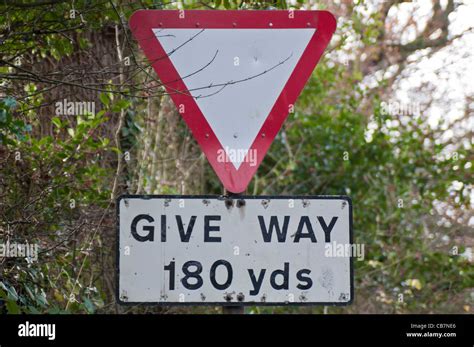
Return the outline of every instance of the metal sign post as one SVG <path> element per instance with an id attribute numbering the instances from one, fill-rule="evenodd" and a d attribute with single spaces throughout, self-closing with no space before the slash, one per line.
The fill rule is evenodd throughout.
<path id="1" fill-rule="evenodd" d="M 222 306 L 222 314 L 232 315 L 245 314 L 245 307 L 242 305 L 236 305 L 234 306 Z M 235 198 L 237 199 L 243 194 L 239 193 L 234 193 L 228 192 L 226 195 L 226 190 L 224 187 L 224 195 L 228 197 L 229 199 L 233 199 Z"/>

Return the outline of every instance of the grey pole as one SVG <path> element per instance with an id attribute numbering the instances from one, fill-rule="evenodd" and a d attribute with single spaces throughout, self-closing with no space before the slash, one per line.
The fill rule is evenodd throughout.
<path id="1" fill-rule="evenodd" d="M 233 305 L 230 305 L 222 306 L 222 314 L 232 314 L 236 315 L 241 314 L 245 314 L 245 307 L 242 305 L 237 304 Z M 227 198 L 231 200 L 237 199 L 243 194 L 237 194 L 229 192 L 226 192 L 225 187 L 224 189 L 224 194 Z M 235 206 L 236 204 L 237 203 L 233 204 Z"/>

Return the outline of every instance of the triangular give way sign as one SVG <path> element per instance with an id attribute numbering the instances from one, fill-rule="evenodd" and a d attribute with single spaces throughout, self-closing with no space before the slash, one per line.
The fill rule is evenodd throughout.
<path id="1" fill-rule="evenodd" d="M 259 10 L 222 11 L 204 10 L 141 10 L 134 13 L 130 19 L 130 28 L 165 88 L 226 189 L 236 194 L 245 190 L 286 118 L 293 109 L 295 102 L 329 42 L 336 27 L 335 17 L 327 11 Z"/>

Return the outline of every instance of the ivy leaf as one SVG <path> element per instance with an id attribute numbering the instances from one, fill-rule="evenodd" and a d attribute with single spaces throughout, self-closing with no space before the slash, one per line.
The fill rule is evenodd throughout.
<path id="1" fill-rule="evenodd" d="M 100 93 L 99 96 L 100 101 L 101 101 L 104 106 L 108 106 L 110 104 L 110 100 L 107 94 L 105 93 Z"/>

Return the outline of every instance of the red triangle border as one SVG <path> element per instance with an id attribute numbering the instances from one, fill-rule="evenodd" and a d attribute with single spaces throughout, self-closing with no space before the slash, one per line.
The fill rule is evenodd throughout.
<path id="1" fill-rule="evenodd" d="M 330 12 L 324 11 L 256 10 L 139 10 L 132 14 L 129 23 L 132 32 L 176 106 L 183 105 L 186 111 L 181 114 L 220 180 L 228 191 L 238 193 L 245 191 L 274 139 L 288 115 L 290 105 L 294 105 L 330 40 L 336 28 L 336 20 Z M 165 51 L 151 30 L 158 28 L 221 29 L 244 28 L 260 29 L 305 28 L 315 28 L 316 30 L 259 132 L 250 149 L 256 149 L 258 154 L 256 165 L 252 166 L 245 160 L 237 171 L 230 161 L 222 163 L 217 161 L 219 150 L 223 149 L 219 141 L 193 98 L 189 94 L 186 87 Z"/>

